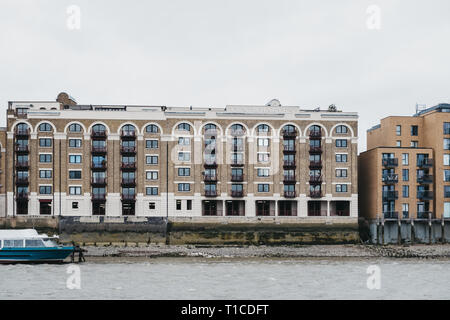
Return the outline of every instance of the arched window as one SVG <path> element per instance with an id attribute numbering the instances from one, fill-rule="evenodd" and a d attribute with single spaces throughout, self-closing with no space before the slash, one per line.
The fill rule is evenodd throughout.
<path id="1" fill-rule="evenodd" d="M 265 124 L 262 124 L 257 127 L 257 133 L 269 133 L 270 129 L 270 127 L 269 126 Z"/>
<path id="2" fill-rule="evenodd" d="M 158 133 L 159 131 L 159 129 L 157 125 L 151 124 L 147 126 L 145 130 L 148 133 Z"/>
<path id="3" fill-rule="evenodd" d="M 25 123 L 21 123 L 17 125 L 16 128 L 21 131 L 27 130 L 28 129 L 28 125 Z"/>
<path id="4" fill-rule="evenodd" d="M 295 126 L 293 125 L 287 125 L 283 127 L 282 131 L 282 135 L 285 136 L 295 136 L 297 131 Z"/>
<path id="5" fill-rule="evenodd" d="M 343 125 L 338 125 L 336 128 L 336 133 L 339 134 L 344 134 L 348 133 L 348 129 L 347 126 Z"/>
<path id="6" fill-rule="evenodd" d="M 100 124 L 97 124 L 92 127 L 92 131 L 96 133 L 104 133 L 106 131 L 106 127 L 104 125 Z"/>
<path id="7" fill-rule="evenodd" d="M 239 124 L 233 124 L 230 128 L 231 135 L 234 136 L 240 136 L 244 135 L 245 131 L 243 125 Z"/>
<path id="8" fill-rule="evenodd" d="M 209 123 L 204 126 L 204 131 L 205 135 L 212 136 L 217 134 L 217 126 L 214 124 Z"/>
<path id="9" fill-rule="evenodd" d="M 51 125 L 47 123 L 43 123 L 39 125 L 39 131 L 42 132 L 50 132 L 52 129 Z"/>
<path id="10" fill-rule="evenodd" d="M 125 132 L 131 132 L 129 133 L 133 132 L 133 134 L 136 130 L 134 126 L 132 125 L 126 124 L 128 125 L 124 125 L 122 128 L 122 131 Z"/>
<path id="11" fill-rule="evenodd" d="M 177 130 L 182 131 L 188 131 L 189 133 L 191 126 L 187 123 L 181 123 L 177 126 Z"/>
<path id="12" fill-rule="evenodd" d="M 311 132 L 317 133 L 321 132 L 321 127 L 317 125 L 314 125 L 310 127 L 309 130 Z"/>
<path id="13" fill-rule="evenodd" d="M 71 124 L 69 127 L 69 132 L 81 132 L 82 130 L 82 128 L 80 124 L 78 124 L 74 123 L 76 124 Z"/>

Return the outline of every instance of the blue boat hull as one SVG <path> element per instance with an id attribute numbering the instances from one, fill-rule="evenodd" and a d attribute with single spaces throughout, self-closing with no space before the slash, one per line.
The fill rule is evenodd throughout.
<path id="1" fill-rule="evenodd" d="M 30 263 L 49 262 L 61 262 L 74 252 L 74 247 L 37 247 L 35 248 L 4 248 L 0 250 L 0 263 L 9 263 L 26 262 Z"/>

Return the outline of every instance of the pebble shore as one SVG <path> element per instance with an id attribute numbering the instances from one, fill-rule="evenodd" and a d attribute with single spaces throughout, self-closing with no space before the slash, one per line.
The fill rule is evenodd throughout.
<path id="1" fill-rule="evenodd" d="M 88 250 L 85 254 L 86 257 L 147 257 L 151 258 L 164 257 L 191 257 L 214 258 L 259 258 L 263 257 L 270 258 L 349 258 L 380 257 L 403 258 L 450 258 L 450 244 L 445 245 L 385 246 L 361 245 L 319 245 L 297 246 L 226 246 L 222 247 L 206 246 L 188 246 L 145 245 L 129 247 L 121 246 L 88 246 L 83 248 Z"/>

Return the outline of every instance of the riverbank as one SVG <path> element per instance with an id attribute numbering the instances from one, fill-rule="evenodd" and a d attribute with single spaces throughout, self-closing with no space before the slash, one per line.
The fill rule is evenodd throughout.
<path id="1" fill-rule="evenodd" d="M 94 246 L 82 247 L 88 250 L 85 257 L 146 257 L 150 258 L 169 257 L 186 257 L 217 258 L 363 258 L 378 257 L 431 259 L 436 258 L 443 259 L 450 259 L 450 244 L 445 245 L 426 245 L 404 246 L 383 246 L 361 245 L 315 245 L 293 246 L 206 246 L 180 245 L 138 245 L 125 247 L 124 245 Z"/>

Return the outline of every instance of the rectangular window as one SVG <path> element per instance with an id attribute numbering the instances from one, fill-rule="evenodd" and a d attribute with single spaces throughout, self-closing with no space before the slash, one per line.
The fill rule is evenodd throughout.
<path id="1" fill-rule="evenodd" d="M 48 163 L 52 162 L 52 155 L 50 154 L 40 154 L 39 157 L 39 162 L 42 163 Z"/>
<path id="2" fill-rule="evenodd" d="M 181 210 L 181 200 L 176 200 L 176 210 Z"/>
<path id="3" fill-rule="evenodd" d="M 269 170 L 271 169 L 262 168 L 258 168 L 257 171 L 257 176 L 260 177 L 268 177 L 269 175 Z"/>
<path id="4" fill-rule="evenodd" d="M 146 187 L 146 195 L 158 195 L 158 187 Z"/>
<path id="5" fill-rule="evenodd" d="M 190 153 L 188 152 L 179 152 L 178 155 L 178 160 L 181 161 L 190 161 Z"/>
<path id="6" fill-rule="evenodd" d="M 52 139 L 46 138 L 40 138 L 39 141 L 39 146 L 42 147 L 51 147 L 52 145 Z"/>
<path id="7" fill-rule="evenodd" d="M 69 189 L 69 194 L 72 195 L 81 195 L 81 187 L 77 186 L 74 187 L 70 186 Z"/>
<path id="8" fill-rule="evenodd" d="M 263 147 L 268 147 L 269 145 L 269 139 L 267 138 L 258 138 L 257 143 L 258 141 L 258 146 Z"/>
<path id="9" fill-rule="evenodd" d="M 69 173 L 69 179 L 81 179 L 82 175 L 82 172 L 77 170 L 78 171 L 72 170 L 70 170 Z"/>
<path id="10" fill-rule="evenodd" d="M 158 140 L 146 140 L 146 148 L 149 149 L 157 149 L 158 147 Z"/>
<path id="11" fill-rule="evenodd" d="M 444 161 L 444 165 L 446 166 L 450 166 L 450 154 L 444 154 L 443 157 Z"/>
<path id="12" fill-rule="evenodd" d="M 402 209 L 403 217 L 406 218 L 409 216 L 409 204 L 405 203 L 403 204 L 402 205 Z"/>
<path id="13" fill-rule="evenodd" d="M 72 202 L 72 209 L 78 209 L 79 207 L 79 203 L 77 202 Z"/>
<path id="14" fill-rule="evenodd" d="M 190 145 L 190 138 L 184 137 L 179 137 L 178 140 L 178 145 Z"/>
<path id="15" fill-rule="evenodd" d="M 336 147 L 341 148 L 346 148 L 347 146 L 347 140 L 345 139 L 337 139 L 336 142 Z"/>
<path id="16" fill-rule="evenodd" d="M 443 145 L 444 150 L 450 150 L 450 139 L 446 138 L 444 138 L 444 147 Z"/>
<path id="17" fill-rule="evenodd" d="M 349 187 L 345 184 L 337 184 L 336 187 L 336 192 L 338 193 L 342 193 L 347 192 L 347 187 Z"/>
<path id="18" fill-rule="evenodd" d="M 178 191 L 182 192 L 186 192 L 190 191 L 190 184 L 188 183 L 179 183 L 178 186 Z"/>
<path id="19" fill-rule="evenodd" d="M 411 128 L 411 136 L 418 136 L 418 126 L 416 125 L 412 125 Z"/>
<path id="20" fill-rule="evenodd" d="M 401 141 L 399 140 L 397 141 L 396 142 L 396 147 L 401 147 Z"/>
<path id="21" fill-rule="evenodd" d="M 444 170 L 444 182 L 450 182 L 450 170 Z"/>
<path id="22" fill-rule="evenodd" d="M 401 125 L 397 125 L 396 128 L 396 134 L 397 136 L 401 136 Z"/>
<path id="23" fill-rule="evenodd" d="M 149 180 L 158 180 L 158 171 L 147 171 L 146 174 L 146 179 Z"/>
<path id="24" fill-rule="evenodd" d="M 409 181 L 409 169 L 402 169 L 402 180 L 405 181 Z"/>
<path id="25" fill-rule="evenodd" d="M 190 168 L 178 168 L 178 176 L 190 176 Z"/>
<path id="26" fill-rule="evenodd" d="M 39 178 L 44 179 L 51 179 L 52 177 L 52 170 L 39 170 Z"/>
<path id="27" fill-rule="evenodd" d="M 269 184 L 258 184 L 258 192 L 269 192 Z"/>
<path id="28" fill-rule="evenodd" d="M 450 202 L 444 202 L 444 218 L 450 218 Z"/>
<path id="29" fill-rule="evenodd" d="M 336 177 L 347 177 L 347 169 L 336 169 Z"/>
<path id="30" fill-rule="evenodd" d="M 258 162 L 264 162 L 262 163 L 269 162 L 270 157 L 269 153 L 258 153 L 257 156 Z"/>
<path id="31" fill-rule="evenodd" d="M 450 134 L 450 122 L 444 122 L 443 124 L 443 128 L 444 134 Z"/>
<path id="32" fill-rule="evenodd" d="M 155 202 L 149 202 L 149 209 L 151 210 L 155 210 L 156 209 L 156 205 Z"/>
<path id="33" fill-rule="evenodd" d="M 69 155 L 69 163 L 81 163 L 82 156 L 80 155 Z"/>
<path id="34" fill-rule="evenodd" d="M 414 148 L 418 148 L 418 141 L 411 141 L 411 147 Z"/>
<path id="35" fill-rule="evenodd" d="M 187 210 L 192 210 L 192 200 L 187 200 L 187 204 L 186 202 L 187 206 Z"/>
<path id="36" fill-rule="evenodd" d="M 450 186 L 444 186 L 444 197 L 446 198 L 450 198 Z"/>
<path id="37" fill-rule="evenodd" d="M 52 192 L 52 187 L 50 186 L 39 186 L 39 193 L 42 194 L 51 194 Z"/>
<path id="38" fill-rule="evenodd" d="M 402 194 L 403 198 L 409 198 L 409 187 L 407 184 L 406 186 L 402 186 Z"/>
<path id="39" fill-rule="evenodd" d="M 69 139 L 69 147 L 72 148 L 81 148 L 82 144 L 82 140 L 80 139 Z"/>
<path id="40" fill-rule="evenodd" d="M 336 154 L 336 162 L 347 162 L 347 154 Z"/>
<path id="41" fill-rule="evenodd" d="M 402 154 L 402 165 L 409 165 L 409 154 L 405 153 L 407 154 Z"/>
<path id="42" fill-rule="evenodd" d="M 158 164 L 158 156 L 146 156 L 146 164 L 150 164 L 153 165 Z"/>

